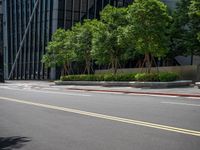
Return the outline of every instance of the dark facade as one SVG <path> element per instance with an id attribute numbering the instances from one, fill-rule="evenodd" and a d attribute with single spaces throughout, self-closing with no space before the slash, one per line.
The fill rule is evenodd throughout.
<path id="1" fill-rule="evenodd" d="M 0 0 L 0 82 L 4 81 L 3 80 L 3 75 L 4 77 L 3 72 L 3 18 L 2 5 L 2 1 Z"/>
<path id="2" fill-rule="evenodd" d="M 127 5 L 132 0 L 39 0 L 39 4 L 36 10 L 32 21 L 24 42 L 22 50 L 20 53 L 15 66 L 11 79 L 44 79 L 55 78 L 56 73 L 55 73 L 54 69 L 49 70 L 44 68 L 46 67 L 41 62 L 41 58 L 45 52 L 45 48 L 53 32 L 58 28 L 63 28 L 67 29 L 77 22 L 79 22 L 86 18 L 95 18 L 99 16 L 99 12 L 109 3 L 116 6 L 122 6 Z M 17 52 L 20 46 L 20 43 L 23 37 L 27 25 L 35 4 L 36 0 L 3 0 L 3 3 L 5 19 L 4 29 L 7 34 L 4 34 L 4 53 L 5 73 L 5 78 L 9 78 L 8 77 L 11 71 L 12 66 L 15 60 Z"/>
<path id="3" fill-rule="evenodd" d="M 99 12 L 108 4 L 110 4 L 119 7 L 126 6 L 134 0 L 39 0 L 39 3 L 35 12 L 26 36 L 24 41 L 23 46 L 15 65 L 13 73 L 10 79 L 51 79 L 56 79 L 56 69 L 46 69 L 44 64 L 40 62 L 42 57 L 45 52 L 45 48 L 49 40 L 51 40 L 51 35 L 55 32 L 57 28 L 63 28 L 67 29 L 74 25 L 76 22 L 80 22 L 86 18 L 90 18 L 90 19 L 99 17 Z M 18 50 L 23 37 L 31 15 L 34 7 L 37 0 L 2 0 L 3 4 L 4 23 L 4 44 L 3 48 L 4 54 L 4 77 L 8 79 L 12 67 L 15 61 Z"/>

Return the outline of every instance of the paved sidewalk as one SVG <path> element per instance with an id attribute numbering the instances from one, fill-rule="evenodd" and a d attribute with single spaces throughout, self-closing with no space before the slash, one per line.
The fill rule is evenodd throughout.
<path id="1" fill-rule="evenodd" d="M 146 94 L 165 95 L 177 96 L 190 97 L 200 97 L 200 88 L 199 90 L 197 86 L 193 87 L 194 86 L 179 88 L 153 89 L 143 88 L 123 87 L 112 87 L 92 86 L 83 86 L 63 85 L 56 85 L 52 82 L 46 81 L 6 81 L 6 83 L 0 83 L 0 87 L 5 86 L 17 88 L 35 89 L 39 90 L 40 89 L 49 90 L 53 90 L 65 92 L 70 90 L 81 91 L 87 91 L 104 92 L 117 93 L 115 92 L 124 93 Z"/>
<path id="2" fill-rule="evenodd" d="M 108 92 L 114 92 L 127 93 L 144 94 L 148 94 L 165 95 L 179 96 L 194 97 L 200 97 L 200 89 L 196 88 L 198 87 L 193 87 L 175 88 L 157 89 L 140 88 L 126 87 L 110 87 L 92 86 L 53 86 L 55 87 L 64 88 L 70 90 L 78 90 L 85 91 Z"/>

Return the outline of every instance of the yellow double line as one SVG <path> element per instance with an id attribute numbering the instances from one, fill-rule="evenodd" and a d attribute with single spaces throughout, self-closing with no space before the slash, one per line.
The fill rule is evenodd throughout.
<path id="1" fill-rule="evenodd" d="M 137 125 L 146 127 L 158 129 L 168 131 L 179 133 L 196 136 L 200 137 L 200 131 L 191 130 L 180 128 L 169 126 L 158 124 L 152 123 L 136 120 L 129 119 L 118 117 L 96 113 L 84 111 L 62 107 L 50 105 L 38 103 L 36 103 L 28 101 L 21 100 L 10 98 L 4 97 L 0 97 L 0 100 L 15 102 L 29 105 L 41 107 L 51 109 L 68 112 L 91 117 L 103 119 L 119 122 L 135 125 Z"/>

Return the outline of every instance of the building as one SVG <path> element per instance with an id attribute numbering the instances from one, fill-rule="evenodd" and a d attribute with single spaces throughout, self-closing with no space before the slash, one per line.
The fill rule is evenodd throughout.
<path id="1" fill-rule="evenodd" d="M 4 77 L 7 79 L 24 79 L 22 80 L 31 79 L 55 79 L 57 74 L 55 69 L 52 68 L 51 70 L 45 68 L 45 65 L 41 61 L 42 56 L 45 52 L 45 48 L 53 33 L 59 28 L 63 28 L 67 29 L 74 25 L 77 22 L 79 22 L 86 18 L 90 18 L 90 19 L 99 17 L 99 12 L 108 4 L 120 7 L 121 6 L 126 6 L 134 0 L 1 0 L 3 3 L 4 25 L 4 58 Z M 17 53 L 21 46 L 21 50 L 16 60 Z M 30 20 L 31 14 L 33 16 L 31 22 Z M 30 26 L 27 28 L 27 27 L 30 22 Z M 28 34 L 25 34 L 26 29 Z M 24 36 L 24 41 L 22 44 L 23 38 Z M 12 70 L 14 72 L 11 74 Z"/>
<path id="2" fill-rule="evenodd" d="M 3 75 L 4 77 L 3 72 L 3 17 L 2 4 L 2 0 L 0 0 L 0 82 L 4 81 L 3 80 Z"/>
<path id="3" fill-rule="evenodd" d="M 44 64 L 41 63 L 41 59 L 45 51 L 45 47 L 47 43 L 50 39 L 53 32 L 58 28 L 63 28 L 67 29 L 77 22 L 81 21 L 86 18 L 95 18 L 99 16 L 99 12 L 109 3 L 116 6 L 121 6 L 126 5 L 132 1 L 128 0 L 39 0 L 39 3 L 35 12 L 29 28 L 28 29 L 28 33 L 25 38 L 22 49 L 16 62 L 11 79 L 46 79 L 50 78 L 55 78 L 56 72 L 52 70 L 49 74 L 49 70 L 45 68 Z M 4 29 L 7 34 L 4 38 L 4 53 L 5 73 L 5 78 L 8 78 L 15 60 L 17 53 L 31 15 L 37 0 L 3 0 L 4 11 L 5 19 Z"/>

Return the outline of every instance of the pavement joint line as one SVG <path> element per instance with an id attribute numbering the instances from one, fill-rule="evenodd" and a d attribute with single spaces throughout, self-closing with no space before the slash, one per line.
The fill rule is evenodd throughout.
<path id="1" fill-rule="evenodd" d="M 200 99 L 200 97 L 188 97 L 186 98 L 193 99 Z"/>
<path id="2" fill-rule="evenodd" d="M 130 119 L 118 117 L 107 115 L 102 114 L 98 113 L 89 112 L 76 109 L 74 109 L 62 107 L 51 105 L 46 104 L 38 103 L 22 100 L 12 98 L 4 97 L 0 97 L 0 100 L 8 101 L 13 102 L 24 104 L 41 107 L 44 108 L 56 110 L 72 113 L 87 116 L 102 119 L 108 120 L 112 121 L 125 123 L 135 125 L 146 127 L 163 130 L 168 131 L 190 135 L 200 137 L 200 131 L 191 130 L 187 129 L 174 127 L 170 126 L 153 123 L 142 121 Z"/>
<path id="3" fill-rule="evenodd" d="M 166 101 L 160 103 L 166 104 L 177 105 L 193 106 L 200 107 L 200 104 L 194 104 L 184 103 L 170 102 L 164 102 Z"/>
<path id="4" fill-rule="evenodd" d="M 80 96 L 89 97 L 92 95 L 86 94 L 79 94 L 75 93 L 77 94 L 63 92 L 53 91 L 42 90 L 28 89 L 19 89 L 7 87 L 3 89 L 15 90 L 18 91 L 26 90 L 24 91 L 38 92 L 42 93 L 55 94 L 60 94 L 72 96 Z"/>
<path id="5" fill-rule="evenodd" d="M 179 97 L 184 97 L 189 98 L 187 97 L 193 98 L 200 99 L 200 94 L 196 95 L 198 94 L 192 94 L 176 93 L 172 93 L 156 92 L 148 92 L 132 91 L 128 91 L 112 90 L 105 90 L 87 89 L 71 88 L 67 88 L 67 90 L 80 91 L 96 92 L 100 92 L 101 93 L 105 92 L 110 93 L 116 93 L 114 92 L 125 94 L 130 94 L 145 95 L 149 96 L 150 95 L 161 96 L 165 97 L 163 96 L 176 97 L 174 98 Z"/>

